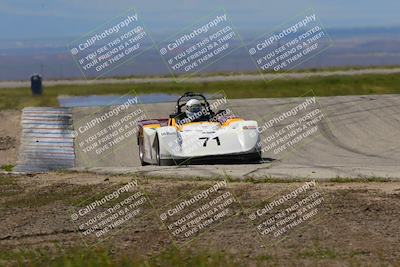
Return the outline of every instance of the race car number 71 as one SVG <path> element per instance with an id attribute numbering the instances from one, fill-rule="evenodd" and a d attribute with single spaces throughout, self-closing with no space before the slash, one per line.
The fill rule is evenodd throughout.
<path id="1" fill-rule="evenodd" d="M 204 147 L 206 147 L 209 139 L 211 138 L 208 137 L 200 137 L 199 140 L 205 140 L 203 144 Z M 220 142 L 219 137 L 215 137 L 210 140 L 216 140 L 218 146 L 220 146 Z"/>

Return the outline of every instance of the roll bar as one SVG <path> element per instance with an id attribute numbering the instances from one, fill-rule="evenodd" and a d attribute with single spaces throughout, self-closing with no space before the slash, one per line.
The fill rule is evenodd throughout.
<path id="1" fill-rule="evenodd" d="M 204 101 L 205 108 L 211 112 L 213 112 L 210 107 L 210 105 L 205 96 L 201 94 L 197 93 L 189 92 L 185 92 L 182 96 L 178 98 L 176 105 L 176 114 L 180 114 L 181 112 L 181 108 L 185 105 L 187 101 L 181 104 L 181 100 L 186 97 L 201 97 Z"/>

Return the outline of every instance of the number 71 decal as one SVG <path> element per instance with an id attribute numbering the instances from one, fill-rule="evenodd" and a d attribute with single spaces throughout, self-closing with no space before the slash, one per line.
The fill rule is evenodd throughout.
<path id="1" fill-rule="evenodd" d="M 203 144 L 203 147 L 206 147 L 208 142 L 210 138 L 208 137 L 202 137 L 198 139 L 201 140 L 205 140 Z M 220 142 L 219 137 L 215 137 L 210 140 L 216 140 L 218 146 L 220 146 Z"/>

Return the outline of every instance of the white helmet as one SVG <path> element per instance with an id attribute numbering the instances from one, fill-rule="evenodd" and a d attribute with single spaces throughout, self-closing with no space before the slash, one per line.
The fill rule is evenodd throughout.
<path id="1" fill-rule="evenodd" d="M 201 111 L 202 106 L 200 101 L 196 99 L 190 99 L 186 104 L 186 110 L 185 110 L 187 117 L 193 117 L 196 113 Z"/>

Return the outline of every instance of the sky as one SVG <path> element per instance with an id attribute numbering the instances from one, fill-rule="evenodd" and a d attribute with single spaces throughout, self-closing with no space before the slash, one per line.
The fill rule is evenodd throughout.
<path id="1" fill-rule="evenodd" d="M 140 0 L 25 0 L 0 0 L 0 39 L 65 38 L 80 36 L 88 32 L 119 15 L 130 8 L 135 8 L 150 32 L 156 35 L 170 35 L 193 23 L 197 20 L 208 16 L 218 10 L 224 8 L 237 29 L 244 32 L 257 31 L 268 31 L 309 9 L 313 9 L 325 27 L 330 28 L 400 27 L 400 0 L 392 0 L 286 0 L 272 1 L 252 0 L 242 1 L 236 0 Z"/>

